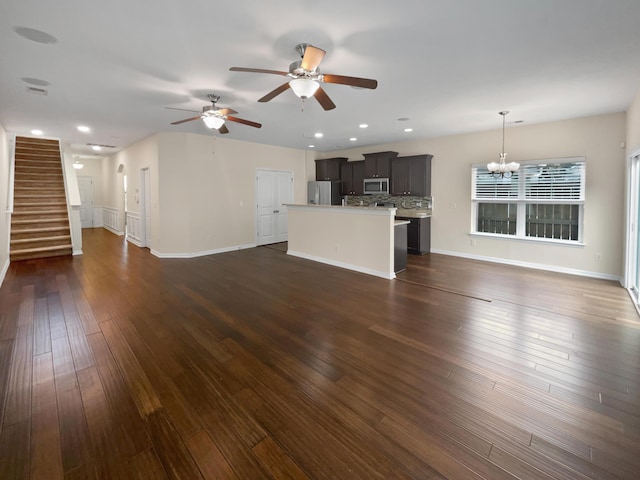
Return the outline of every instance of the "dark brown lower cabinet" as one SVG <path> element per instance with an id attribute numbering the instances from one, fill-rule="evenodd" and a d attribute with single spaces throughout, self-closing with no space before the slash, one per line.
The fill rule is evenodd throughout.
<path id="1" fill-rule="evenodd" d="M 394 225 L 394 272 L 396 273 L 406 270 L 407 256 L 408 251 L 407 246 L 407 224 Z"/>
<path id="2" fill-rule="evenodd" d="M 408 253 L 422 255 L 430 252 L 430 224 L 431 218 L 429 217 L 422 218 L 402 217 L 396 217 L 396 219 L 403 220 L 407 220 L 410 222 L 407 226 L 407 249 Z"/>

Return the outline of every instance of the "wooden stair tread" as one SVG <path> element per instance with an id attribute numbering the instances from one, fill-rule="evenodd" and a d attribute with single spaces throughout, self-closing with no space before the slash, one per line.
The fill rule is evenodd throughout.
<path id="1" fill-rule="evenodd" d="M 69 233 L 66 235 L 51 236 L 45 237 L 40 237 L 20 239 L 15 239 L 10 241 L 11 245 L 27 243 L 40 242 L 49 242 L 65 240 L 70 240 L 71 237 Z"/>
<path id="2" fill-rule="evenodd" d="M 12 220 L 12 225 L 17 224 L 15 225 L 29 224 L 41 222 L 45 222 L 48 223 L 58 221 L 62 222 L 63 221 L 68 221 L 67 217 L 54 217 L 56 218 L 38 219 L 18 219 Z"/>
<path id="3" fill-rule="evenodd" d="M 30 211 L 14 212 L 13 215 L 18 215 L 16 216 L 24 215 L 28 215 L 26 216 L 33 215 L 54 214 L 63 214 L 67 213 L 67 210 L 41 210 L 37 211 Z"/>
<path id="4" fill-rule="evenodd" d="M 54 206 L 65 205 L 66 207 L 66 203 L 65 201 L 59 202 L 61 201 L 54 201 L 50 202 L 21 202 L 20 205 L 22 207 L 30 207 L 49 206 L 47 207 Z"/>
<path id="5" fill-rule="evenodd" d="M 30 193 L 25 194 L 19 193 L 21 194 L 14 194 L 14 199 L 37 199 L 54 198 L 65 197 L 64 193 L 51 193 L 47 194 L 39 193 L 40 194 Z"/>
<path id="6" fill-rule="evenodd" d="M 15 229 L 13 228 L 11 234 L 24 234 L 39 233 L 59 231 L 65 230 L 69 230 L 69 225 L 61 225 L 59 226 L 47 227 L 25 228 Z"/>
<path id="7" fill-rule="evenodd" d="M 72 249 L 72 244 L 63 244 L 65 245 L 60 245 L 48 247 L 40 247 L 21 249 L 16 249 L 11 251 L 11 255 L 18 255 L 28 253 L 51 251 L 67 249 Z"/>

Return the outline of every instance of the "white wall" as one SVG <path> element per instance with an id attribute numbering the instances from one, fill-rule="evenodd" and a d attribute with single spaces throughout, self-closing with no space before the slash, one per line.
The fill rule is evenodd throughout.
<path id="1" fill-rule="evenodd" d="M 129 190 L 128 201 L 130 211 L 140 213 L 135 197 L 135 188 L 139 183 L 139 169 L 150 166 L 152 192 L 152 252 L 160 256 L 189 256 L 255 245 L 256 239 L 255 192 L 255 169 L 268 169 L 292 171 L 294 178 L 294 202 L 305 203 L 307 176 L 304 151 L 226 139 L 211 135 L 199 135 L 183 133 L 160 133 L 135 144 L 102 162 L 104 204 L 123 211 L 122 174 L 116 174 L 118 164 L 123 164 L 128 177 Z"/>
<path id="2" fill-rule="evenodd" d="M 117 210 L 119 214 L 119 221 L 118 230 L 124 233 L 124 175 L 126 175 L 128 184 L 127 201 L 128 211 L 140 214 L 140 198 L 139 194 L 140 180 L 140 169 L 149 167 L 152 192 L 151 204 L 152 220 L 152 231 L 157 228 L 158 218 L 158 135 L 154 135 L 144 139 L 113 155 L 102 160 L 102 188 L 103 208 Z M 124 165 L 122 173 L 117 172 L 119 165 Z M 152 244 L 154 240 L 152 232 Z"/>
<path id="3" fill-rule="evenodd" d="M 627 112 L 627 125 L 626 138 L 627 154 L 629 155 L 633 152 L 637 151 L 640 146 L 640 89 L 635 98 L 631 104 Z"/>
<path id="4" fill-rule="evenodd" d="M 505 149 L 513 161 L 582 156 L 586 157 L 585 247 L 579 247 L 543 244 L 528 241 L 477 237 L 475 246 L 471 246 L 471 165 L 496 160 L 501 148 L 502 129 L 439 138 L 415 140 L 364 148 L 330 152 L 322 157 L 344 156 L 352 160 L 362 159 L 362 153 L 391 150 L 399 152 L 400 156 L 426 153 L 435 155 L 432 162 L 432 194 L 434 198 L 432 225 L 432 250 L 457 255 L 500 260 L 538 266 L 555 270 L 619 279 L 622 275 L 625 150 L 621 146 L 626 134 L 626 114 L 620 113 L 542 124 L 507 127 Z M 308 160 L 308 168 L 312 168 L 313 160 Z M 601 260 L 596 262 L 596 254 L 601 255 Z"/>
<path id="5" fill-rule="evenodd" d="M 297 205 L 289 207 L 289 231 L 288 254 L 361 272 L 389 279 L 395 278 L 394 269 L 394 212 L 387 209 L 307 205 Z"/>
<path id="6" fill-rule="evenodd" d="M 9 155 L 9 145 L 6 132 L 1 123 L 0 125 L 0 223 L 0 285 L 1 285 L 9 265 L 9 238 L 11 215 L 7 212 L 8 204 L 10 162 Z"/>

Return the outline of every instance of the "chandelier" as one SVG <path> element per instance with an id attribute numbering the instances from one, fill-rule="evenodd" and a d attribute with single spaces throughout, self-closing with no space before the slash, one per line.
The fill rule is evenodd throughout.
<path id="1" fill-rule="evenodd" d="M 506 163 L 506 159 L 507 153 L 504 152 L 505 136 L 505 122 L 506 116 L 510 111 L 502 111 L 497 113 L 503 117 L 502 134 L 502 150 L 499 156 L 499 162 L 492 162 L 487 164 L 487 168 L 492 176 L 495 178 L 510 178 L 519 167 L 519 163 L 515 162 Z"/>

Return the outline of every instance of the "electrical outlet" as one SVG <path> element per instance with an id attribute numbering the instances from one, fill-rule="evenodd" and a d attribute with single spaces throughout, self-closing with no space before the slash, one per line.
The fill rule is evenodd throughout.
<path id="1" fill-rule="evenodd" d="M 472 238 L 471 241 L 471 246 L 476 246 L 476 239 Z"/>
<path id="2" fill-rule="evenodd" d="M 595 256 L 595 260 L 596 262 L 600 262 L 602 258 L 602 257 L 600 253 L 596 253 Z"/>

